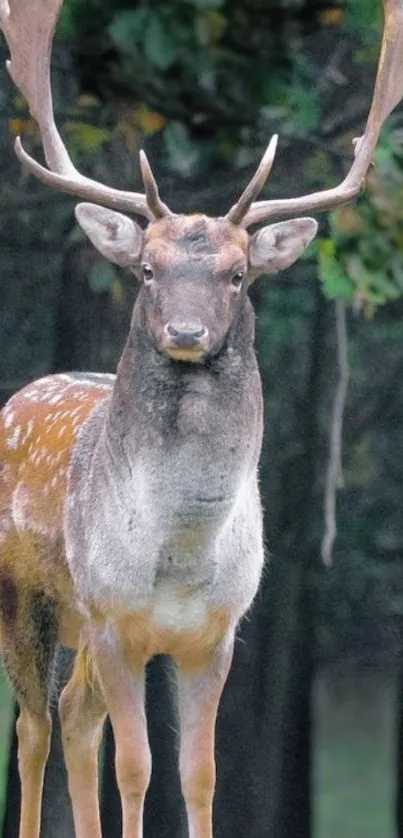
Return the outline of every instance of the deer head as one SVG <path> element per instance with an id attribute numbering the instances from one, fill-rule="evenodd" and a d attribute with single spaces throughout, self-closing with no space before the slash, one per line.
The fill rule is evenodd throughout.
<path id="1" fill-rule="evenodd" d="M 364 135 L 355 144 L 355 159 L 345 179 L 335 188 L 287 200 L 255 201 L 272 168 L 277 140 L 274 136 L 255 174 L 237 202 L 224 218 L 176 215 L 161 201 L 156 183 L 144 152 L 140 156 L 144 194 L 113 189 L 83 176 L 74 166 L 55 125 L 50 84 L 50 56 L 52 39 L 62 0 L 41 0 L 41 15 L 32 0 L 0 0 L 0 21 L 10 49 L 11 59 L 7 64 L 11 76 L 26 98 L 41 130 L 45 158 L 49 168 L 42 166 L 27 154 L 18 137 L 15 146 L 18 158 L 39 179 L 58 189 L 97 202 L 79 204 L 76 210 L 77 220 L 98 250 L 113 262 L 132 269 L 141 281 L 146 323 L 156 348 L 177 360 L 198 361 L 219 350 L 229 330 L 249 284 L 263 273 L 272 273 L 289 266 L 298 258 L 316 233 L 317 225 L 312 218 L 296 218 L 267 226 L 250 236 L 246 228 L 265 219 L 314 210 L 326 210 L 354 199 L 362 189 L 383 122 L 398 102 L 403 88 L 403 0 L 384 0 L 385 25 L 374 95 Z M 144 233 L 137 223 L 115 210 L 122 210 L 147 217 L 149 224 Z"/>
<path id="2" fill-rule="evenodd" d="M 286 267 L 296 260 L 316 233 L 317 225 L 313 219 L 305 218 L 272 225 L 249 237 L 245 229 L 225 218 L 216 219 L 201 215 L 167 215 L 150 223 L 144 233 L 138 224 L 121 214 L 93 204 L 82 203 L 76 209 L 77 220 L 95 246 L 105 257 L 122 266 L 128 267 L 136 274 L 142 285 L 139 301 L 143 308 L 146 328 L 156 350 L 167 353 L 174 360 L 198 362 L 219 352 L 234 321 L 244 302 L 248 286 L 260 273 L 273 272 Z"/>

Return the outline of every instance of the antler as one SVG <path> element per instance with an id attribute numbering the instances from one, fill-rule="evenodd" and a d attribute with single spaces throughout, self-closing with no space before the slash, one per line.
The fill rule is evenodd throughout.
<path id="1" fill-rule="evenodd" d="M 403 94 L 403 0 L 383 0 L 385 23 L 373 99 L 364 135 L 356 141 L 354 151 L 355 159 L 345 179 L 337 187 L 295 198 L 254 202 L 243 216 L 243 223 L 245 227 L 268 218 L 290 215 L 302 212 L 327 210 L 356 198 L 362 190 L 367 172 L 370 166 L 383 123 L 400 100 Z M 236 212 L 237 204 L 230 211 L 227 217 Z M 237 214 L 237 224 L 242 220 Z"/>
<path id="2" fill-rule="evenodd" d="M 235 224 L 240 224 L 243 220 L 252 203 L 259 193 L 265 184 L 269 175 L 274 161 L 278 139 L 278 135 L 273 135 L 265 153 L 254 175 L 235 205 L 231 208 L 226 217 L 230 221 Z"/>
<path id="3" fill-rule="evenodd" d="M 50 78 L 50 59 L 53 36 L 63 0 L 9 0 L 0 0 L 0 22 L 10 50 L 11 60 L 6 63 L 11 77 L 28 102 L 31 114 L 38 123 L 41 133 L 44 153 L 48 169 L 41 165 L 26 153 L 18 136 L 15 142 L 15 150 L 19 159 L 34 175 L 47 184 L 65 192 L 89 199 L 105 206 L 136 213 L 151 219 L 170 214 L 170 209 L 160 201 L 157 186 L 146 158 L 142 168 L 143 181 L 146 194 L 114 189 L 82 175 L 73 164 L 57 129 L 54 118 Z"/>

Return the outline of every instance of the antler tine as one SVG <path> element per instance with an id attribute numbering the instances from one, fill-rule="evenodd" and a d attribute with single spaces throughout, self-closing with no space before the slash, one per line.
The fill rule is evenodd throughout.
<path id="1" fill-rule="evenodd" d="M 64 174 L 60 174 L 44 167 L 28 154 L 23 147 L 20 138 L 16 137 L 14 146 L 16 155 L 23 165 L 36 177 L 47 185 L 66 193 L 86 199 L 107 207 L 141 215 L 151 220 L 155 217 L 147 204 L 145 196 L 141 193 L 119 190 L 99 183 L 80 174 L 74 167 L 71 176 Z"/>
<path id="2" fill-rule="evenodd" d="M 243 220 L 252 203 L 263 187 L 270 173 L 274 161 L 278 139 L 278 135 L 273 135 L 265 153 L 256 172 L 235 205 L 229 211 L 226 218 L 233 223 L 239 225 Z"/>
<path id="3" fill-rule="evenodd" d="M 28 102 L 31 113 L 38 123 L 41 132 L 44 154 L 49 169 L 37 163 L 23 148 L 19 137 L 16 141 L 15 148 L 18 157 L 28 170 L 45 183 L 62 191 L 92 200 L 102 205 L 136 213 L 152 219 L 154 214 L 144 194 L 114 189 L 82 175 L 74 166 L 55 124 L 50 81 L 50 57 L 54 32 L 63 0 L 12 0 L 0 0 L 0 23 L 10 50 L 11 60 L 6 63 L 11 77 Z"/>
<path id="4" fill-rule="evenodd" d="M 245 217 L 243 222 L 246 227 L 268 218 L 292 215 L 300 212 L 329 210 L 336 206 L 354 200 L 362 190 L 367 172 L 370 166 L 383 123 L 398 103 L 403 95 L 403 0 L 383 0 L 385 20 L 382 43 L 373 98 L 364 135 L 355 142 L 355 159 L 347 175 L 340 185 L 330 189 L 291 199 L 264 201 L 253 203 Z"/>
<path id="5" fill-rule="evenodd" d="M 142 178 L 146 196 L 147 204 L 156 219 L 158 219 L 172 214 L 168 207 L 160 199 L 158 187 L 145 152 L 140 149 L 140 166 Z"/>

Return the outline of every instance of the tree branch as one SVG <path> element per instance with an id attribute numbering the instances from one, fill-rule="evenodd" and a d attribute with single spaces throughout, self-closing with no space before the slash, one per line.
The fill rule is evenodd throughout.
<path id="1" fill-rule="evenodd" d="M 323 560 L 326 566 L 330 566 L 332 562 L 333 547 L 337 532 L 336 513 L 336 497 L 337 489 L 343 486 L 342 467 L 342 442 L 343 420 L 349 377 L 348 352 L 345 305 L 339 298 L 335 304 L 338 366 L 339 370 L 339 378 L 336 388 L 333 404 L 330 432 L 328 465 L 325 485 L 324 508 L 324 521 L 325 527 L 321 550 Z"/>

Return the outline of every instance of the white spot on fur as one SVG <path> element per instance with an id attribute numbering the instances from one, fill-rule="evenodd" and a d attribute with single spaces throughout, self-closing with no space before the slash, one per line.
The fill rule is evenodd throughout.
<path id="1" fill-rule="evenodd" d="M 34 426 L 34 420 L 30 419 L 27 424 L 26 430 L 22 440 L 22 442 L 26 442 L 29 438 L 33 430 Z"/>
<path id="2" fill-rule="evenodd" d="M 7 440 L 7 446 L 14 449 L 17 448 L 18 442 L 20 436 L 21 430 L 20 426 L 17 426 L 14 430 L 12 434 Z"/>
<path id="3" fill-rule="evenodd" d="M 42 519 L 35 516 L 35 497 L 23 484 L 19 483 L 14 491 L 12 498 L 12 516 L 15 527 L 21 532 L 26 531 L 32 531 L 51 538 L 58 536 L 58 529 L 57 525 L 45 524 Z"/>
<path id="4" fill-rule="evenodd" d="M 12 528 L 12 523 L 9 517 L 3 516 L 0 520 L 0 545 L 5 542 Z"/>
<path id="5" fill-rule="evenodd" d="M 14 420 L 15 416 L 13 411 L 9 409 L 7 411 L 7 408 L 4 412 L 4 424 L 6 428 L 10 428 Z"/>

